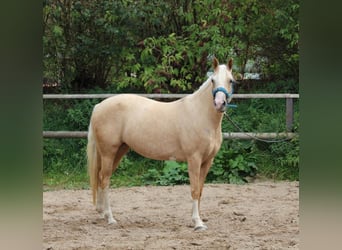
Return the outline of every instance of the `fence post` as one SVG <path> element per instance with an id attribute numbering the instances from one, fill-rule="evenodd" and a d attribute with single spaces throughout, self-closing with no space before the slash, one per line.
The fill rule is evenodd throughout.
<path id="1" fill-rule="evenodd" d="M 294 111 L 293 102 L 293 98 L 286 98 L 286 130 L 287 132 L 291 132 L 293 131 L 293 127 L 294 115 L 293 116 Z"/>

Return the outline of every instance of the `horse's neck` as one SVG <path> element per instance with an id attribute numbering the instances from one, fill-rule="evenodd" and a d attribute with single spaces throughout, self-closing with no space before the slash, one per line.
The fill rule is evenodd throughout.
<path id="1" fill-rule="evenodd" d="M 199 111 L 198 113 L 203 117 L 207 118 L 208 124 L 212 125 L 214 129 L 219 128 L 221 128 L 222 116 L 223 118 L 223 113 L 220 113 L 215 110 L 213 102 L 212 89 L 210 79 L 208 79 L 197 91 L 192 94 L 192 101 L 195 106 L 195 109 L 198 109 Z"/>

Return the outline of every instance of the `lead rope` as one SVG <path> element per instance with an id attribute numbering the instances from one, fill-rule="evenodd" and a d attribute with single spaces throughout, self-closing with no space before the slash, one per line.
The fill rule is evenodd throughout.
<path id="1" fill-rule="evenodd" d="M 268 140 L 262 139 L 252 135 L 248 134 L 241 129 L 236 123 L 236 121 L 235 123 L 225 111 L 224 113 L 225 117 L 227 117 L 230 122 L 241 132 L 247 136 L 251 138 L 262 142 L 271 143 L 275 143 L 282 142 L 290 140 L 289 138 L 282 139 L 276 140 Z"/>

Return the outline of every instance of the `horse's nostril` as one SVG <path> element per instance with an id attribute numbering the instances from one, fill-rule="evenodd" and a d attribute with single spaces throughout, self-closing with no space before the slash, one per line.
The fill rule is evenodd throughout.
<path id="1" fill-rule="evenodd" d="M 226 106 L 226 101 L 223 101 L 222 106 Z"/>

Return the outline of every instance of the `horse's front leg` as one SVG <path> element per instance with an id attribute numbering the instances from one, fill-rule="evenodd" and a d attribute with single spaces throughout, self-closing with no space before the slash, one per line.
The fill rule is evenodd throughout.
<path id="1" fill-rule="evenodd" d="M 196 231 L 200 231 L 208 229 L 207 228 L 207 227 L 203 222 L 200 217 L 199 212 L 200 214 L 199 202 L 200 204 L 201 188 L 200 177 L 201 161 L 197 158 L 192 158 L 188 160 L 188 169 L 190 182 L 191 190 L 191 195 L 193 200 L 192 213 L 192 220 L 195 224 L 194 230 Z"/>

